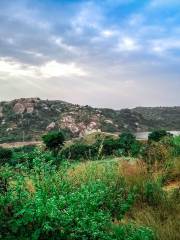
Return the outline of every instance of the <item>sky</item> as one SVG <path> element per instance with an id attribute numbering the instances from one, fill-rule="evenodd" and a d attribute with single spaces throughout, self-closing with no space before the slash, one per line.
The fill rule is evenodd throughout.
<path id="1" fill-rule="evenodd" d="M 143 106 L 175 106 L 180 105 L 180 0 L 174 0 L 47 0 L 0 0 L 0 101 L 24 97 L 39 97 L 43 99 L 58 99 L 76 104 L 119 109 L 128 107 Z"/>

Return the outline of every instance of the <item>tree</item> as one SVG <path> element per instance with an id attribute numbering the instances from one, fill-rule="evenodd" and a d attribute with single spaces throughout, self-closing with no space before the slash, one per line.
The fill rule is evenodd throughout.
<path id="1" fill-rule="evenodd" d="M 0 164 L 8 163 L 11 159 L 12 157 L 12 150 L 10 149 L 0 147 Z"/>
<path id="2" fill-rule="evenodd" d="M 48 133 L 42 137 L 44 143 L 48 149 L 54 152 L 54 154 L 58 154 L 57 153 L 62 147 L 64 143 L 65 139 L 64 134 L 61 132 L 52 132 Z"/>
<path id="3" fill-rule="evenodd" d="M 148 137 L 148 140 L 149 142 L 153 141 L 158 142 L 163 138 L 167 136 L 171 136 L 171 134 L 164 130 L 156 130 L 152 132 L 151 132 Z"/>
<path id="4" fill-rule="evenodd" d="M 129 132 L 126 132 L 122 133 L 119 137 L 119 144 L 121 149 L 123 149 L 125 157 L 126 156 L 127 156 L 131 154 L 133 149 L 135 149 L 135 145 L 138 144 L 135 136 Z"/>

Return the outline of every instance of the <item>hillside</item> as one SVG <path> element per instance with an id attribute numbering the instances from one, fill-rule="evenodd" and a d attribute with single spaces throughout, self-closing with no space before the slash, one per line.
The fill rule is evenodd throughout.
<path id="1" fill-rule="evenodd" d="M 156 127 L 157 126 L 170 130 L 179 130 L 180 128 L 180 107 L 176 106 L 177 107 L 138 107 L 134 109 L 133 110 L 133 111 L 142 115 L 149 123 L 149 126 L 151 122 L 152 123 L 152 127 Z"/>
<path id="2" fill-rule="evenodd" d="M 67 137 L 77 137 L 86 135 L 87 133 L 91 133 L 96 131 L 100 131 L 112 133 L 118 133 L 122 131 L 128 130 L 135 132 L 151 130 L 155 128 L 165 128 L 168 130 L 180 130 L 180 107 L 158 108 L 144 108 L 126 109 L 118 110 L 93 108 L 89 106 L 81 106 L 58 100 L 41 100 L 38 98 L 25 98 L 4 102 L 0 102 L 0 142 L 28 141 L 33 140 L 39 140 L 41 135 L 47 131 L 61 129 L 63 129 Z"/>

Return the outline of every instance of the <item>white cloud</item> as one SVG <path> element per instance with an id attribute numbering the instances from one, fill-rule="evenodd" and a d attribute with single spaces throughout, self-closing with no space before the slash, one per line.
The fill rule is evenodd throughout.
<path id="1" fill-rule="evenodd" d="M 52 42 L 53 42 L 59 47 L 67 51 L 74 53 L 78 53 L 78 49 L 76 47 L 66 44 L 61 37 L 57 37 L 53 36 L 54 37 L 51 37 Z"/>
<path id="2" fill-rule="evenodd" d="M 137 42 L 137 41 L 130 37 L 122 37 L 124 38 L 120 39 L 117 49 L 119 51 L 136 51 L 140 49 L 140 46 Z"/>
<path id="3" fill-rule="evenodd" d="M 48 62 L 40 67 L 40 71 L 44 78 L 45 77 L 58 77 L 62 76 L 66 77 L 77 76 L 82 77 L 80 76 L 85 76 L 88 74 L 85 71 L 78 67 L 77 67 L 75 63 L 63 64 L 65 63 L 59 63 L 55 61 L 52 61 Z"/>
<path id="4" fill-rule="evenodd" d="M 0 60 L 0 75 L 4 77 L 15 77 L 19 76 L 20 77 L 27 76 L 32 77 L 36 74 L 35 73 L 36 68 L 23 64 L 13 61 L 2 58 Z"/>
<path id="5" fill-rule="evenodd" d="M 164 53 L 170 50 L 176 49 L 180 49 L 180 40 L 176 39 L 170 39 L 164 38 L 166 39 L 162 39 L 154 40 L 152 44 L 152 50 L 157 53 Z"/>
<path id="6" fill-rule="evenodd" d="M 106 29 L 105 29 L 101 31 L 101 35 L 106 38 L 108 38 L 113 37 L 118 35 L 118 31 Z"/>
<path id="7" fill-rule="evenodd" d="M 22 64 L 18 62 L 13 61 L 6 59 L 1 58 L 0 61 L 0 75 L 4 77 L 18 77 L 22 78 L 23 77 L 38 78 L 42 77 L 43 78 L 62 77 L 60 76 L 67 77 L 74 77 L 78 76 L 79 77 L 85 76 L 88 74 L 84 70 L 79 67 L 74 63 L 70 63 L 66 64 L 62 63 L 59 63 L 55 61 L 50 61 L 40 66 L 30 66 L 26 64 Z"/>

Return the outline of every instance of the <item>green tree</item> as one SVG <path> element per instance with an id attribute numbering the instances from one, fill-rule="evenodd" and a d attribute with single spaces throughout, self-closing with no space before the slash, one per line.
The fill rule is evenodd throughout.
<path id="1" fill-rule="evenodd" d="M 121 149 L 123 149 L 123 154 L 126 156 L 131 155 L 132 149 L 132 148 L 135 149 L 135 144 L 137 144 L 137 141 L 134 135 L 129 132 L 125 132 L 121 134 L 119 138 L 119 144 Z"/>
<path id="2" fill-rule="evenodd" d="M 53 151 L 55 155 L 58 153 L 58 152 L 62 147 L 64 143 L 65 139 L 64 134 L 61 132 L 52 132 L 48 133 L 42 137 L 44 143 L 49 150 Z"/>
<path id="3" fill-rule="evenodd" d="M 167 136 L 171 136 L 172 135 L 165 130 L 156 130 L 152 132 L 151 132 L 148 137 L 148 141 L 151 141 L 149 142 L 153 141 L 158 142 L 163 138 Z"/>
<path id="4" fill-rule="evenodd" d="M 0 147 L 0 164 L 8 163 L 11 159 L 12 157 L 12 150 L 10 149 Z"/>

